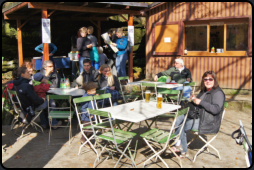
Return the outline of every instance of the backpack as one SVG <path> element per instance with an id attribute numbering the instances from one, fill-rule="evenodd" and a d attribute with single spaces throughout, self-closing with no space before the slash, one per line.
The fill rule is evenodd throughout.
<path id="1" fill-rule="evenodd" d="M 132 48 L 130 43 L 131 42 L 127 40 L 127 45 L 126 49 L 128 54 L 130 54 L 132 52 Z M 122 40 L 123 41 L 125 37 L 123 37 Z"/>

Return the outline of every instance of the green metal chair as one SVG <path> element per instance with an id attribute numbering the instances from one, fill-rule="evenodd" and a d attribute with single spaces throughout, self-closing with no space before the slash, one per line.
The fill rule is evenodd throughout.
<path id="1" fill-rule="evenodd" d="M 107 94 L 102 94 L 98 96 L 96 95 L 95 94 L 94 98 L 96 105 L 96 110 L 100 109 L 99 108 L 97 102 L 98 104 L 98 100 L 103 100 L 103 104 L 104 106 L 104 101 L 105 99 L 109 99 L 110 105 L 110 107 L 114 107 L 112 105 L 111 94 L 109 93 L 105 93 Z M 104 127 L 109 127 L 110 125 L 108 119 L 108 118 L 101 119 L 100 115 L 99 117 L 98 115 L 98 122 L 103 124 L 100 124 Z M 121 129 L 120 124 L 122 124 L 126 122 L 126 121 L 114 119 L 113 121 L 112 119 L 112 121 L 115 127 L 117 125 L 119 129 Z M 107 120 L 105 121 L 103 123 L 103 120 Z M 124 125 L 125 127 L 128 125 Z M 129 122 L 128 123 L 129 125 Z"/>
<path id="2" fill-rule="evenodd" d="M 178 140 L 181 134 L 188 115 L 189 108 L 186 108 L 179 111 L 177 110 L 176 114 L 171 114 L 171 118 L 174 118 L 174 120 L 171 127 L 168 131 L 157 129 L 158 128 L 152 129 L 140 135 L 147 144 L 151 149 L 154 153 L 150 158 L 145 161 L 143 167 L 145 167 L 145 164 L 150 160 L 153 158 L 155 158 L 155 162 L 157 161 L 157 157 L 158 158 L 165 164 L 167 168 L 169 168 L 167 164 L 160 156 L 161 154 L 165 152 L 167 148 L 178 158 L 180 165 L 181 168 L 182 166 L 181 160 L 177 155 L 171 148 Z M 184 120 L 182 124 L 177 127 L 175 127 L 176 120 L 178 116 L 184 115 L 185 114 Z M 176 135 L 173 133 L 176 128 L 181 128 L 179 134 Z M 160 148 L 159 152 L 155 150 L 155 148 Z"/>
<path id="3" fill-rule="evenodd" d="M 116 164 L 114 168 L 118 165 L 122 157 L 124 156 L 131 161 L 132 165 L 132 167 L 136 167 L 136 165 L 133 158 L 130 149 L 129 151 L 129 146 L 134 136 L 136 136 L 136 133 L 123 131 L 123 130 L 113 128 L 113 124 L 111 118 L 112 118 L 110 113 L 109 112 L 99 111 L 100 110 L 87 109 L 89 114 L 89 118 L 92 125 L 92 129 L 95 135 L 95 142 L 101 147 L 101 151 L 97 156 L 97 157 L 94 162 L 93 167 L 95 167 L 97 161 L 100 161 L 100 157 L 104 150 L 106 150 L 112 157 L 112 158 L 114 162 L 113 152 L 119 152 L 121 155 Z M 103 129 L 108 129 L 110 130 L 106 132 L 99 135 L 95 132 L 95 128 L 102 128 L 102 127 L 92 124 L 92 121 L 90 117 L 90 114 L 96 115 L 99 117 L 107 117 L 109 121 L 111 127 Z M 126 147 L 122 150 L 120 150 L 119 146 L 123 146 L 121 145 L 126 144 Z M 130 155 L 130 157 L 125 154 L 128 148 Z M 103 147 L 102 143 L 105 141 L 106 143 Z M 109 155 L 108 157 L 105 159 L 108 159 Z M 101 142 L 99 141 L 102 140 Z"/>
<path id="4" fill-rule="evenodd" d="M 35 111 L 35 116 L 34 116 L 29 124 L 24 124 L 18 121 L 18 118 L 22 108 L 22 106 L 16 91 L 12 90 L 9 90 L 7 87 L 7 92 L 8 94 L 15 112 L 18 114 L 16 115 L 14 115 L 14 119 L 12 121 L 11 125 L 11 129 L 12 131 L 14 127 L 17 122 L 19 122 L 19 126 L 22 125 L 22 131 L 20 136 L 17 134 L 17 129 L 18 129 L 17 127 L 14 134 L 19 136 L 17 139 L 17 140 L 21 139 L 24 135 L 25 130 L 31 125 L 35 130 L 39 132 L 44 133 L 43 128 L 34 121 L 39 117 L 39 116 L 43 110 L 41 110 Z M 17 102 L 14 101 L 13 98 L 15 96 L 17 100 Z"/>
<path id="5" fill-rule="evenodd" d="M 137 100 L 139 96 L 140 95 L 136 95 L 132 92 L 125 92 L 122 90 L 122 86 L 120 81 L 122 80 L 126 80 L 127 79 L 129 83 L 129 76 L 124 76 L 126 77 L 118 77 L 119 82 L 121 91 L 120 93 L 122 96 L 125 103 L 127 103 L 128 100 L 133 101 Z M 129 86 L 130 88 L 130 85 Z"/>
<path id="6" fill-rule="evenodd" d="M 69 144 L 70 144 L 70 140 L 72 136 L 71 124 L 71 120 L 73 117 L 74 111 L 71 110 L 71 102 L 72 96 L 70 95 L 47 95 L 48 105 L 48 114 L 50 128 L 49 137 L 49 143 L 47 144 L 50 144 L 50 136 L 52 135 L 52 131 L 51 128 L 54 127 L 69 127 Z M 69 106 L 65 107 L 50 107 L 49 102 L 50 99 L 59 100 L 68 100 L 69 104 Z M 69 126 L 68 125 L 64 126 L 52 126 L 52 120 L 53 118 L 60 119 L 68 119 L 68 122 Z M 61 110 L 59 111 L 54 111 L 56 110 Z M 49 110 L 52 109 L 51 111 Z"/>
<path id="7" fill-rule="evenodd" d="M 210 144 L 213 140 L 217 137 L 218 133 L 214 134 L 212 138 L 208 141 L 203 138 L 199 133 L 198 135 L 198 130 L 194 129 L 193 128 L 190 132 L 194 135 L 194 139 L 193 137 L 192 139 L 188 144 L 188 145 L 192 142 L 197 138 L 202 141 L 205 145 L 200 149 L 198 151 L 195 155 L 193 159 L 193 163 L 195 162 L 197 155 L 201 153 L 201 151 L 202 151 L 206 148 L 209 153 L 210 153 L 208 147 L 209 146 L 214 149 L 217 153 L 220 160 L 221 160 L 221 158 L 218 150 Z M 224 102 L 224 109 L 222 114 L 222 118 L 221 123 L 224 117 L 225 112 L 228 105 L 228 103 L 226 102 Z M 206 135 L 205 133 L 204 135 Z"/>
<path id="8" fill-rule="evenodd" d="M 144 82 L 140 83 L 141 85 L 142 97 L 144 101 L 144 95 L 143 88 L 144 86 L 146 90 L 147 87 L 154 87 L 154 91 L 155 92 L 151 93 L 150 99 L 155 100 L 157 100 L 157 85 L 153 83 L 149 83 Z M 152 96 L 152 93 L 154 96 L 154 93 L 156 97 Z"/>
<path id="9" fill-rule="evenodd" d="M 78 120 L 78 124 L 80 128 L 81 134 L 85 137 L 86 141 L 87 142 L 85 142 L 80 146 L 78 154 L 79 156 L 82 147 L 87 143 L 89 143 L 92 148 L 95 152 L 96 154 L 97 152 L 94 146 L 91 142 L 90 140 L 93 138 L 94 138 L 94 134 L 89 138 L 87 137 L 83 131 L 83 130 L 90 129 L 91 129 L 91 128 L 90 124 L 89 126 L 85 126 L 81 123 L 81 119 L 80 115 L 82 115 L 83 114 L 79 108 L 78 110 L 78 105 L 81 103 L 91 101 L 93 100 L 93 96 L 85 96 L 87 97 L 82 97 L 73 99 L 74 104 Z M 92 122 L 96 124 L 98 123 L 97 118 L 97 116 L 95 116 L 95 121 Z M 92 107 L 94 108 L 93 101 L 92 103 Z M 92 133 L 92 130 L 91 131 Z"/>

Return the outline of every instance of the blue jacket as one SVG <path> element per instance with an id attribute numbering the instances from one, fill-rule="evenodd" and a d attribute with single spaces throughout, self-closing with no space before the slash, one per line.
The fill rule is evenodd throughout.
<path id="1" fill-rule="evenodd" d="M 120 37 L 122 38 L 117 38 L 112 41 L 118 45 L 116 46 L 118 49 L 119 51 L 115 54 L 118 56 L 126 53 L 128 51 L 126 50 L 128 41 L 126 37 L 124 36 Z"/>
<path id="2" fill-rule="evenodd" d="M 87 108 L 93 109 L 95 109 L 96 107 L 94 99 L 93 102 L 94 108 L 92 107 L 92 103 L 91 101 L 89 102 L 85 102 L 81 103 L 81 107 L 82 105 L 81 110 L 82 114 L 81 119 L 83 121 L 89 121 L 90 123 L 89 114 L 87 112 Z M 82 97 L 91 96 L 95 96 L 90 94 L 85 93 Z M 95 120 L 95 116 L 94 115 L 92 119 L 93 121 Z"/>
<path id="3" fill-rule="evenodd" d="M 49 43 L 49 55 L 50 53 L 54 54 L 57 50 L 57 48 L 53 43 Z M 42 53 L 43 49 L 43 44 L 41 44 L 36 47 L 35 48 L 36 51 Z"/>

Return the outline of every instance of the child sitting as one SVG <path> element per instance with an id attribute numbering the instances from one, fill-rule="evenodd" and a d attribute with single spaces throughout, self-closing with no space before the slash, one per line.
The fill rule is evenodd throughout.
<path id="1" fill-rule="evenodd" d="M 103 49 L 100 45 L 100 47 L 98 47 L 99 59 L 99 66 L 104 65 L 102 64 L 106 64 L 104 63 L 109 61 L 109 60 L 106 55 L 106 54 L 103 53 Z"/>
<path id="2" fill-rule="evenodd" d="M 81 113 L 82 111 L 81 123 L 86 126 L 92 125 L 90 123 L 89 114 L 87 112 L 87 108 L 94 109 L 95 109 L 95 101 L 93 101 L 93 104 L 94 108 L 92 107 L 92 103 L 90 100 L 89 102 L 85 102 L 81 103 Z M 83 87 L 86 92 L 85 93 L 82 97 L 90 96 L 94 96 L 96 93 L 96 89 L 97 87 L 95 83 L 93 82 L 88 82 L 84 84 Z M 93 133 L 91 129 L 86 130 L 88 131 L 84 131 L 84 135 L 85 134 L 87 138 L 89 138 L 91 137 Z M 82 143 L 86 142 L 86 140 L 84 136 L 82 135 L 80 142 Z M 94 115 L 93 117 L 92 115 L 91 118 L 94 122 L 95 118 Z"/>
<path id="3" fill-rule="evenodd" d="M 45 98 L 45 102 L 42 104 L 37 108 L 35 109 L 39 110 L 42 109 L 47 108 L 48 104 L 47 98 L 46 97 L 46 93 L 49 89 L 50 85 L 52 85 L 52 83 L 45 79 L 43 79 L 43 75 L 41 73 L 38 73 L 34 74 L 33 84 L 34 90 L 37 95 L 42 98 Z M 44 112 L 40 114 L 41 124 L 41 125 L 44 129 L 48 127 L 48 123 L 46 112 L 45 114 Z M 53 118 L 52 121 L 52 125 L 60 126 L 62 123 L 62 121 L 57 121 L 57 120 Z M 56 105 L 53 99 L 50 99 L 49 104 L 51 107 L 55 107 Z M 54 130 L 58 128 L 56 127 L 52 127 Z"/>

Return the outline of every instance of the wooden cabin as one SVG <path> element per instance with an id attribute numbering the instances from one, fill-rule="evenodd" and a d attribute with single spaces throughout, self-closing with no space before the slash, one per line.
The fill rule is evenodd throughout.
<path id="1" fill-rule="evenodd" d="M 214 70 L 219 80 L 220 87 L 224 88 L 252 90 L 252 5 L 248 2 L 157 2 L 148 6 L 146 19 L 147 23 L 146 28 L 146 79 L 152 79 L 158 73 L 166 70 L 173 66 L 175 58 L 182 58 L 187 68 L 191 71 L 193 80 L 199 85 L 204 72 L 210 70 Z M 211 53 L 211 47 L 215 47 L 215 53 Z M 187 48 L 187 55 L 183 52 Z"/>

